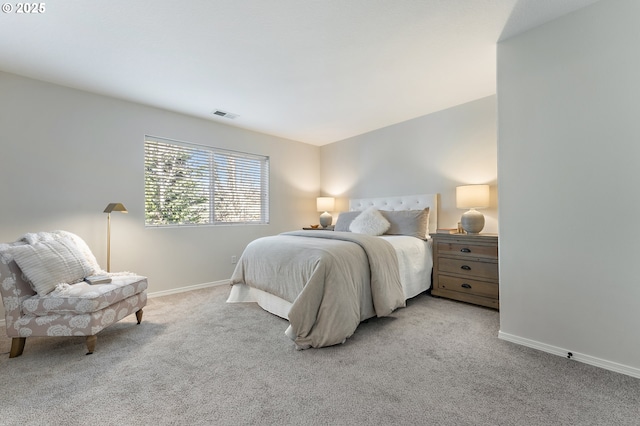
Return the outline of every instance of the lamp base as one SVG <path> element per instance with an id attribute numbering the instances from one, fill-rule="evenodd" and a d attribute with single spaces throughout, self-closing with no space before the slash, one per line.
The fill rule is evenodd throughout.
<path id="1" fill-rule="evenodd" d="M 320 225 L 323 227 L 321 228 L 326 228 L 332 224 L 332 215 L 327 212 L 325 212 L 320 215 Z"/>
<path id="2" fill-rule="evenodd" d="M 470 234 L 477 234 L 481 232 L 484 227 L 485 221 L 484 215 L 473 208 L 463 214 L 461 218 L 461 223 L 463 230 Z"/>

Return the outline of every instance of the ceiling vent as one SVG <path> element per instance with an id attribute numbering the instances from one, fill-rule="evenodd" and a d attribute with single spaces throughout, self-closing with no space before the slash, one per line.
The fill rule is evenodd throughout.
<path id="1" fill-rule="evenodd" d="M 212 112 L 213 115 L 230 119 L 234 119 L 238 117 L 239 117 L 239 115 L 217 109 Z"/>

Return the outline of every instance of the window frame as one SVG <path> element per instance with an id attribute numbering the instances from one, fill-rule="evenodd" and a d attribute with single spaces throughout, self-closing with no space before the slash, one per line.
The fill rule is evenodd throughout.
<path id="1" fill-rule="evenodd" d="M 149 135 L 145 135 L 143 148 L 144 154 L 144 219 L 146 228 L 210 226 L 265 225 L 270 223 L 270 160 L 269 156 L 197 144 Z M 186 181 L 187 185 L 194 185 L 198 187 L 185 197 L 202 196 L 206 193 L 208 214 L 199 213 L 201 218 L 208 216 L 204 222 L 188 221 L 166 222 L 149 220 L 148 204 L 162 205 L 163 201 L 158 198 L 150 200 L 148 180 L 150 171 L 147 162 L 160 161 L 162 153 L 172 153 L 188 155 L 188 160 L 180 164 L 184 168 L 197 152 L 202 157 L 194 163 L 198 167 L 189 167 L 199 179 L 206 179 L 206 183 Z M 219 189 L 221 182 L 215 177 L 221 174 L 226 176 L 230 173 L 234 175 L 238 173 L 239 180 L 226 181 L 232 186 L 240 185 L 240 194 L 244 194 L 246 198 L 235 198 L 238 192 Z M 228 203 L 246 202 L 249 213 L 235 213 L 228 207 L 222 212 L 219 206 L 226 198 L 216 200 L 220 195 L 229 199 Z M 218 214 L 241 215 L 243 220 L 221 220 Z M 161 192 L 168 188 L 172 188 L 168 178 L 164 176 L 165 182 L 158 184 L 157 191 Z M 240 164 L 238 170 L 233 166 L 224 168 L 216 164 L 222 161 L 235 165 Z M 160 149 L 155 157 L 150 157 L 149 151 L 152 144 L 154 149 Z M 162 212 L 160 208 L 156 213 L 165 217 L 174 213 L 170 210 Z M 163 179 L 161 172 L 151 175 L 157 179 Z M 259 207 L 254 200 L 259 196 Z M 252 215 L 257 219 L 247 220 Z M 163 149 L 161 145 L 169 146 Z"/>

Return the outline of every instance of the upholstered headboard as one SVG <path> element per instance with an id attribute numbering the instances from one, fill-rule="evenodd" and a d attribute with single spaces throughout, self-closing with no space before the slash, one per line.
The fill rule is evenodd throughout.
<path id="1" fill-rule="evenodd" d="M 429 232 L 434 233 L 438 226 L 438 194 L 423 194 L 419 195 L 401 196 L 371 198 L 350 199 L 349 204 L 350 211 L 362 211 L 369 207 L 374 206 L 380 210 L 420 210 L 429 207 Z"/>

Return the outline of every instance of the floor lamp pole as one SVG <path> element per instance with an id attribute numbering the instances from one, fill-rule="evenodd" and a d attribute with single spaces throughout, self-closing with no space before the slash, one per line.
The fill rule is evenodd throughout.
<path id="1" fill-rule="evenodd" d="M 104 213 L 107 213 L 108 222 L 107 225 L 107 272 L 110 272 L 110 242 L 111 224 L 111 220 L 110 215 L 112 211 L 118 211 L 122 213 L 128 213 L 128 212 L 124 205 L 120 203 L 111 203 L 105 208 Z"/>
<path id="2" fill-rule="evenodd" d="M 110 234 L 111 226 L 110 213 L 107 213 L 108 217 L 107 236 L 107 272 L 110 272 Z"/>

